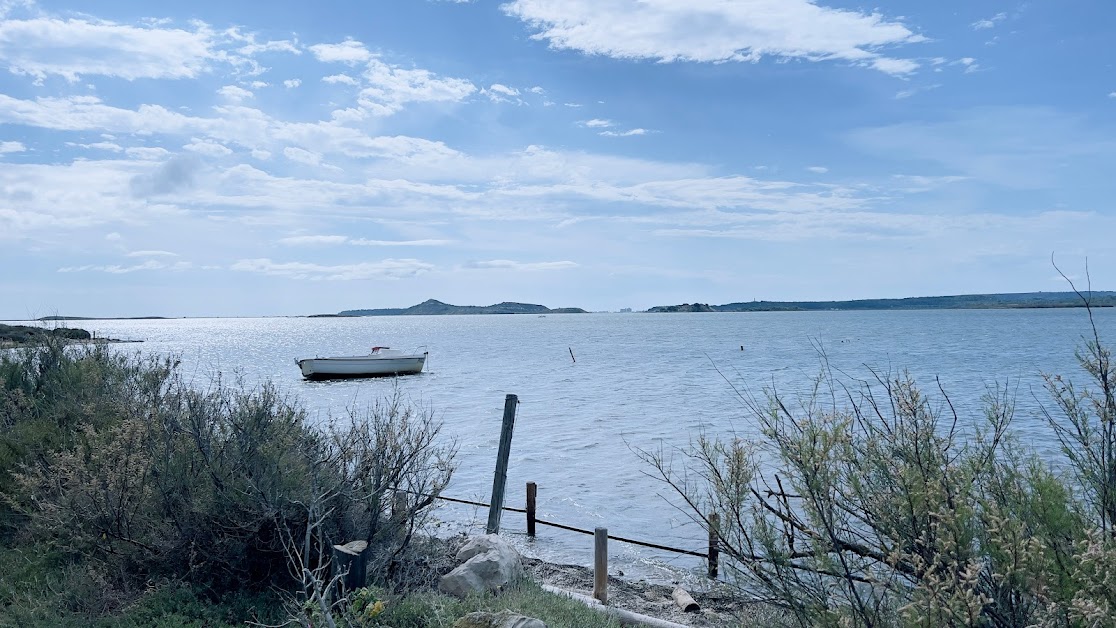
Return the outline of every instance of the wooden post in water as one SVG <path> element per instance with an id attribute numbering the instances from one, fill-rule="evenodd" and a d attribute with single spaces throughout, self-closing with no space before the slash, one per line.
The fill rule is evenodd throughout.
<path id="1" fill-rule="evenodd" d="M 603 604 L 607 604 L 607 545 L 608 537 L 606 528 L 597 527 L 594 533 L 594 580 L 593 597 Z"/>
<path id="2" fill-rule="evenodd" d="M 719 514 L 715 513 L 710 513 L 708 519 L 708 557 L 707 574 L 709 578 L 715 579 L 718 577 L 719 555 Z"/>
<path id="3" fill-rule="evenodd" d="M 526 506 L 527 528 L 527 533 L 530 538 L 536 536 L 536 509 L 537 487 L 536 482 L 528 482 L 526 485 Z"/>
<path id="4" fill-rule="evenodd" d="M 509 393 L 506 397 L 495 473 L 487 527 L 487 534 L 498 534 L 503 506 L 508 464 L 514 423 L 518 401 L 517 395 Z"/>

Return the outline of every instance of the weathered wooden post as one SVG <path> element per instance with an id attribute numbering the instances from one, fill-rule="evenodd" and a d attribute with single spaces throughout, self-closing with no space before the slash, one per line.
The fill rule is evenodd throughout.
<path id="1" fill-rule="evenodd" d="M 335 576 L 344 574 L 340 581 L 345 592 L 351 592 L 364 586 L 366 578 L 366 563 L 368 542 L 360 540 L 340 545 L 333 545 L 332 560 L 333 572 Z"/>
<path id="2" fill-rule="evenodd" d="M 607 545 L 608 537 L 606 528 L 597 527 L 594 533 L 594 580 L 593 597 L 603 604 L 607 604 Z"/>
<path id="3" fill-rule="evenodd" d="M 498 534 L 503 506 L 508 464 L 514 423 L 518 400 L 516 394 L 508 394 L 506 398 L 499 446 L 487 527 L 487 534 Z"/>
<path id="4" fill-rule="evenodd" d="M 709 578 L 715 579 L 718 577 L 719 555 L 719 514 L 715 513 L 710 513 L 708 520 L 708 559 L 707 574 Z"/>
<path id="5" fill-rule="evenodd" d="M 537 487 L 536 482 L 528 482 L 526 486 L 526 506 L 527 528 L 527 533 L 530 538 L 536 536 L 536 509 Z"/>

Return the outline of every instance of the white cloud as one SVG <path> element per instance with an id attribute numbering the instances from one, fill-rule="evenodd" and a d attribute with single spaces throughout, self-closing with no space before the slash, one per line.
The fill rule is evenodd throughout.
<path id="1" fill-rule="evenodd" d="M 76 147 L 88 149 L 109 151 L 110 152 L 123 152 L 124 148 L 114 142 L 104 141 L 102 142 L 89 143 L 83 144 L 79 143 L 67 142 L 66 145 Z"/>
<path id="2" fill-rule="evenodd" d="M 288 79 L 283 81 L 284 86 L 289 89 L 296 88 L 300 86 L 302 81 L 296 78 L 297 79 Z"/>
<path id="3" fill-rule="evenodd" d="M 918 66 L 914 61 L 884 57 L 877 50 L 926 40 L 897 21 L 890 21 L 877 13 L 864 13 L 821 6 L 810 0 L 755 0 L 732 2 L 721 0 L 565 0 L 515 0 L 502 6 L 505 12 L 527 23 L 535 32 L 532 38 L 548 41 L 551 47 L 625 59 L 653 59 L 665 62 L 682 61 L 713 62 L 736 61 L 757 61 L 766 56 L 817 61 L 838 59 L 896 74 L 910 73 Z"/>
<path id="4" fill-rule="evenodd" d="M 828 172 L 828 168 L 821 166 L 811 166 L 806 168 L 808 171 L 819 174 L 823 174 Z"/>
<path id="5" fill-rule="evenodd" d="M 615 124 L 611 120 L 603 119 L 591 119 L 581 122 L 580 124 L 586 127 L 591 128 L 604 128 L 611 127 Z"/>
<path id="6" fill-rule="evenodd" d="M 278 243 L 289 245 L 299 246 L 308 245 L 321 245 L 344 244 L 350 239 L 346 236 L 338 235 L 307 235 L 303 236 L 293 236 L 280 239 Z"/>
<path id="7" fill-rule="evenodd" d="M 232 270 L 298 279 L 321 281 L 344 281 L 378 279 L 396 279 L 419 275 L 434 269 L 432 264 L 413 259 L 386 259 L 379 262 L 341 265 L 324 265 L 302 262 L 294 262 L 278 263 L 266 258 L 241 260 L 230 266 Z"/>
<path id="8" fill-rule="evenodd" d="M 635 128 L 624 131 L 617 131 L 607 130 L 599 132 L 599 135 L 607 137 L 623 137 L 640 136 L 648 134 L 651 131 L 641 128 Z"/>
<path id="9" fill-rule="evenodd" d="M 466 268 L 474 269 L 495 270 L 531 271 L 546 270 L 559 270 L 577 267 L 577 263 L 570 261 L 538 262 L 529 263 L 500 259 L 492 260 L 471 262 L 465 265 Z"/>
<path id="10" fill-rule="evenodd" d="M 126 254 L 126 257 L 178 257 L 178 254 L 163 250 L 140 250 L 138 251 L 133 251 Z"/>
<path id="11" fill-rule="evenodd" d="M 50 75 L 60 76 L 72 82 L 85 75 L 111 76 L 131 80 L 146 78 L 180 79 L 196 77 L 207 69 L 211 62 L 221 59 L 215 33 L 203 23 L 193 23 L 193 31 L 159 26 L 136 26 L 91 19 L 62 19 L 46 17 L 37 17 L 32 19 L 0 21 L 0 61 L 13 73 L 33 76 L 41 80 Z"/>
<path id="12" fill-rule="evenodd" d="M 410 162 L 419 162 L 453 157 L 457 153 L 440 142 L 405 136 L 369 136 L 364 131 L 332 122 L 301 123 L 279 121 L 256 109 L 238 106 L 222 106 L 214 108 L 216 116 L 208 118 L 189 116 L 158 105 L 141 105 L 135 110 L 112 107 L 91 96 L 76 96 L 68 98 L 44 98 L 33 101 L 15 99 L 0 92 L 0 123 L 13 123 L 57 130 L 109 132 L 128 134 L 164 134 L 205 136 L 227 144 L 237 144 L 249 149 L 258 148 L 269 143 L 295 145 L 309 151 L 320 153 L 338 153 L 357 158 L 392 158 Z"/>
<path id="13" fill-rule="evenodd" d="M 176 268 L 155 260 L 149 260 L 139 264 L 130 266 L 112 265 L 90 265 L 71 267 L 65 267 L 59 268 L 57 272 L 62 273 L 91 272 L 102 272 L 112 274 L 125 274 L 139 271 L 173 269 L 178 270 L 185 269 L 182 267 Z"/>
<path id="14" fill-rule="evenodd" d="M 170 154 L 169 150 L 159 147 L 131 147 L 124 150 L 125 154 L 130 157 L 142 160 L 155 160 L 164 158 Z"/>
<path id="15" fill-rule="evenodd" d="M 255 148 L 251 150 L 251 154 L 253 158 L 263 161 L 269 160 L 272 156 L 271 152 L 261 149 Z"/>
<path id="16" fill-rule="evenodd" d="M 366 47 L 359 41 L 349 39 L 337 44 L 318 44 L 309 46 L 309 49 L 320 62 L 338 62 L 353 65 L 370 60 L 372 55 Z"/>
<path id="17" fill-rule="evenodd" d="M 1115 91 L 1108 93 L 1108 97 L 1116 99 L 1116 91 Z"/>
<path id="18" fill-rule="evenodd" d="M 222 157 L 231 154 L 232 150 L 221 144 L 210 140 L 194 138 L 191 143 L 183 146 L 184 149 L 200 154 L 212 157 Z"/>
<path id="19" fill-rule="evenodd" d="M 520 90 L 497 83 L 482 91 L 482 93 L 488 96 L 491 101 L 496 102 L 515 102 L 523 105 L 523 101 L 519 98 Z"/>
<path id="20" fill-rule="evenodd" d="M 346 74 L 341 73 L 341 74 L 332 75 L 324 77 L 321 80 L 326 83 L 334 84 L 338 84 L 338 83 L 356 86 L 360 84 L 358 80 Z"/>
<path id="21" fill-rule="evenodd" d="M 989 18 L 980 20 L 970 25 L 975 30 L 982 30 L 994 28 L 998 22 L 1004 21 L 1007 17 L 1007 13 L 1001 12 Z"/>
<path id="22" fill-rule="evenodd" d="M 286 147 L 283 151 L 284 156 L 293 161 L 309 165 L 317 166 L 321 165 L 322 155 L 318 153 L 295 147 Z"/>
<path id="23" fill-rule="evenodd" d="M 431 239 L 394 241 L 390 240 L 374 240 L 337 235 L 306 235 L 304 236 L 293 236 L 280 239 L 278 243 L 296 246 L 335 245 L 370 246 L 374 247 L 395 246 L 440 246 L 452 243 L 448 240 Z"/>
<path id="24" fill-rule="evenodd" d="M 541 95 L 545 94 L 545 90 L 539 86 L 534 86 L 526 90 L 532 93 L 537 95 Z"/>
<path id="25" fill-rule="evenodd" d="M 0 154 L 23 152 L 27 150 L 24 144 L 18 141 L 2 141 L 0 144 Z"/>
<path id="26" fill-rule="evenodd" d="M 217 93 L 227 100 L 235 103 L 239 103 L 247 99 L 253 98 L 254 94 L 249 90 L 233 85 L 226 85 L 217 90 Z"/>
<path id="27" fill-rule="evenodd" d="M 449 77 L 440 77 L 425 69 L 405 69 L 398 66 L 390 65 L 377 58 L 372 58 L 368 62 L 364 77 L 369 86 L 360 92 L 359 100 L 360 106 L 375 115 L 383 116 L 395 113 L 402 109 L 405 104 L 415 102 L 458 102 L 476 92 L 477 88 L 467 80 Z"/>

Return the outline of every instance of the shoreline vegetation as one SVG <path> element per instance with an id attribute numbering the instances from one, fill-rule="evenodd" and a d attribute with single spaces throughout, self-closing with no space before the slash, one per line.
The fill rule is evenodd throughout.
<path id="1" fill-rule="evenodd" d="M 48 328 L 44 327 L 0 324 L 0 349 L 34 346 L 41 345 L 51 340 L 60 340 L 68 344 L 94 344 L 109 343 L 142 342 L 137 340 L 124 340 L 109 338 L 98 338 L 92 333 L 84 329 L 65 327 Z"/>

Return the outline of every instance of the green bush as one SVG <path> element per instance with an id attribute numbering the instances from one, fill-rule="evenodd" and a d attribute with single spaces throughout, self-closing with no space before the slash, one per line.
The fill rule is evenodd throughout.
<path id="1" fill-rule="evenodd" d="M 204 389 L 184 384 L 175 359 L 123 354 L 102 346 L 67 347 L 57 341 L 0 355 L 0 490 L 5 506 L 4 545 L 32 545 L 58 558 L 63 569 L 72 571 L 92 589 L 88 599 L 103 613 L 141 595 L 149 582 L 179 582 L 217 592 L 263 590 L 274 585 L 290 591 L 295 584 L 307 585 L 304 566 L 317 575 L 327 574 L 331 545 L 359 539 L 370 542 L 371 577 L 387 582 L 410 544 L 413 532 L 453 473 L 454 446 L 441 443 L 441 424 L 430 409 L 404 402 L 399 393 L 364 412 L 353 411 L 345 420 L 320 426 L 308 420 L 304 409 L 270 383 L 251 389 L 217 379 Z"/>
<path id="2" fill-rule="evenodd" d="M 709 513 L 717 513 L 724 569 L 742 597 L 775 603 L 801 626 L 1095 626 L 1116 624 L 1116 466 L 1116 383 L 1108 353 L 1095 334 L 1078 357 L 1094 387 L 1081 391 L 1059 376 L 1046 378 L 1057 411 L 1047 413 L 1049 427 L 1062 444 L 1071 472 L 1059 471 L 1012 435 L 1013 401 L 1006 388 L 992 388 L 985 398 L 983 417 L 961 418 L 940 386 L 928 396 L 908 374 L 881 375 L 859 382 L 837 377 L 827 368 L 815 383 L 813 395 L 795 407 L 774 390 L 763 400 L 741 397 L 763 436 L 757 441 L 701 435 L 682 454 L 683 466 L 674 466 L 668 452 L 643 452 L 643 457 L 678 494 L 695 520 L 709 526 Z"/>

